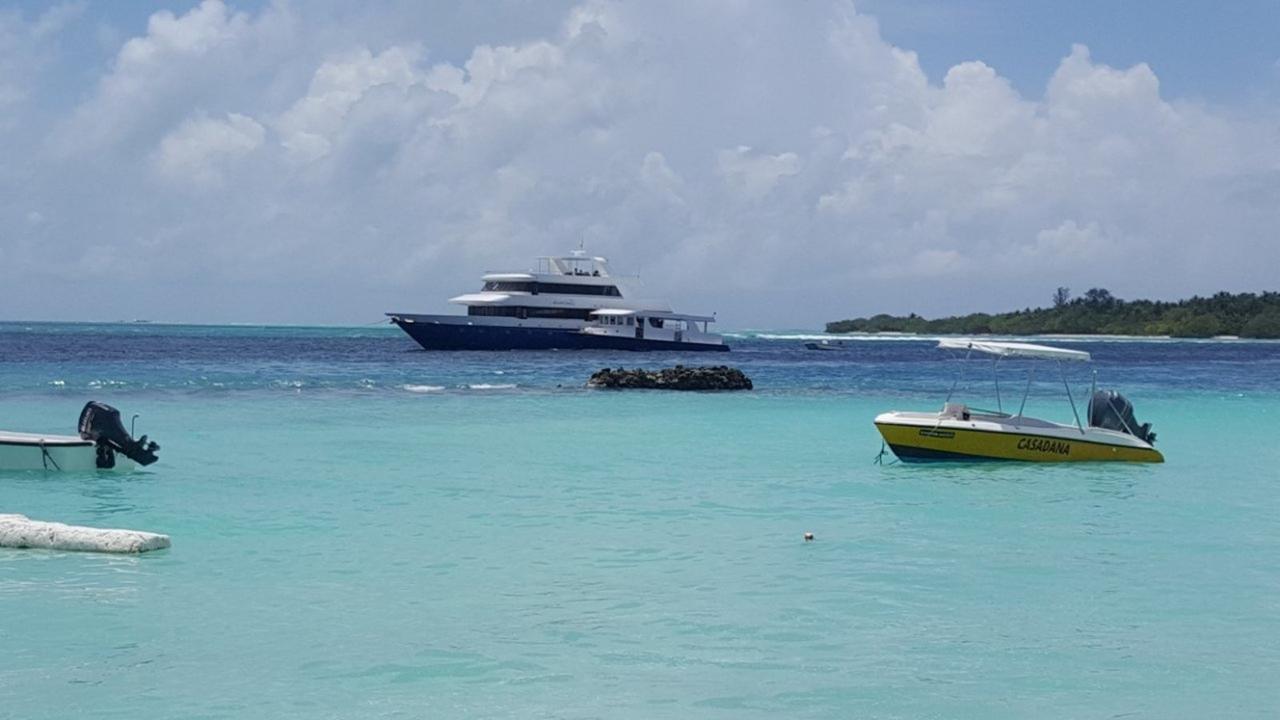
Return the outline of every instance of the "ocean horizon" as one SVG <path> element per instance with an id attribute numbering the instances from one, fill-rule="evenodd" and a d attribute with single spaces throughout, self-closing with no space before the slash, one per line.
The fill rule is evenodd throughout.
<path id="1" fill-rule="evenodd" d="M 43 323 L 0 321 L 0 429 L 71 433 L 84 401 L 108 402 L 162 445 L 159 463 L 131 474 L 0 472 L 0 512 L 71 523 L 164 532 L 174 547 L 138 556 L 0 549 L 4 655 L 0 662 L 0 714 L 16 718 L 729 717 L 1271 717 L 1279 706 L 1280 503 L 1276 491 L 1280 342 L 1055 337 L 1052 344 L 1092 352 L 1099 386 L 1121 390 L 1157 432 L 1163 465 L 875 464 L 882 445 L 871 420 L 879 411 L 937 409 L 955 377 L 956 360 L 927 337 L 830 336 L 807 330 L 728 331 L 729 353 L 425 352 L 392 326 L 175 325 L 158 323 Z M 662 367 L 724 363 L 744 370 L 757 389 L 739 394 L 588 390 L 586 378 L 599 367 Z M 1031 392 L 1027 413 L 1069 423 L 1062 385 L 1047 383 Z M 956 391 L 976 405 L 993 402 L 989 363 Z M 821 336 L 851 340 L 841 352 L 806 351 L 802 342 Z M 1087 368 L 1067 369 L 1078 405 L 1094 380 Z M 1006 361 L 999 382 L 1017 387 L 1025 366 Z"/>
<path id="2" fill-rule="evenodd" d="M 797 340 L 928 340 L 945 337 L 978 337 L 992 339 L 1035 339 L 1104 341 L 1185 342 L 1225 342 L 1280 343 L 1280 339 L 1242 337 L 1234 335 L 1219 335 L 1201 338 L 1176 337 L 1168 335 L 1146 335 L 1099 333 L 1038 333 L 1020 334 L 998 333 L 952 333 L 864 332 L 830 333 L 813 328 L 720 328 L 717 332 L 730 339 Z M 279 329 L 311 329 L 325 331 L 348 330 L 369 330 L 400 334 L 400 330 L 386 319 L 366 323 L 276 322 L 209 322 L 136 320 L 0 320 L 0 326 L 12 331 L 28 326 L 46 328 L 52 327 L 83 328 L 99 331 L 111 327 L 135 327 L 198 328 Z"/>

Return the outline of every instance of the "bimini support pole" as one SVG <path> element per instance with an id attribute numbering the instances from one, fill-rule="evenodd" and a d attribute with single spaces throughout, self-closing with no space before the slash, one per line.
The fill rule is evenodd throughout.
<path id="1" fill-rule="evenodd" d="M 997 356 L 993 363 L 993 372 L 998 412 L 1003 413 L 1000 390 L 998 372 L 998 365 L 1001 357 Z"/>
<path id="2" fill-rule="evenodd" d="M 1020 420 L 1022 418 L 1027 400 L 1029 396 L 1029 392 L 1031 387 L 1034 374 L 1034 364 L 1028 368 L 1028 375 L 1026 387 L 1019 409 L 1017 416 Z"/>
<path id="3" fill-rule="evenodd" d="M 1091 375 L 1091 381 L 1090 404 L 1091 404 L 1095 395 L 1097 391 L 1097 385 L 1096 381 L 1097 377 L 1097 370 L 1093 368 Z"/>
<path id="4" fill-rule="evenodd" d="M 970 345 L 962 363 L 960 370 L 944 401 L 944 404 L 949 403 L 957 387 L 959 382 L 963 379 L 965 366 L 972 353 L 972 346 Z"/>
<path id="5" fill-rule="evenodd" d="M 1082 434 L 1086 434 L 1080 419 L 1076 406 L 1065 375 L 1065 371 L 1060 360 L 1056 360 L 1058 365 L 1063 383 L 1076 420 L 1077 426 Z"/>

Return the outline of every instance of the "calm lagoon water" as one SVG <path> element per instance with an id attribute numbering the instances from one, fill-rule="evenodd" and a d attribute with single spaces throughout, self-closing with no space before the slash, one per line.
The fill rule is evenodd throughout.
<path id="1" fill-rule="evenodd" d="M 1059 341 L 1095 353 L 1101 385 L 1119 387 L 1155 427 L 1168 462 L 1162 466 L 874 465 L 880 442 L 870 419 L 881 410 L 937 407 L 954 376 L 955 361 L 920 340 L 863 340 L 836 354 L 805 351 L 795 333 L 740 333 L 727 356 L 564 353 L 425 353 L 392 328 L 280 328 L 0 323 L 0 427 L 71 432 L 82 403 L 97 398 L 117 406 L 162 444 L 161 463 L 133 475 L 0 473 L 0 511 L 84 524 L 145 529 L 172 534 L 173 549 L 134 558 L 0 549 L 0 718 L 215 718 L 550 717 L 561 718 L 1029 718 L 1271 718 L 1280 713 L 1280 343 Z M 756 381 L 757 391 L 743 394 L 615 393 L 581 387 L 594 368 L 708 362 L 736 364 Z M 1032 397 L 1027 412 L 1069 421 L 1071 409 L 1051 384 Z M 974 364 L 967 398 L 991 404 L 990 367 Z M 1006 404 L 1018 386 L 1019 366 L 1001 370 Z M 1082 398 L 1090 378 L 1075 371 L 1072 386 Z"/>

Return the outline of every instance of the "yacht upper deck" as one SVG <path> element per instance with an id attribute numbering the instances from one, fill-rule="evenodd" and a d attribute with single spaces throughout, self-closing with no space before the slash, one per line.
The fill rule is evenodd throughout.
<path id="1" fill-rule="evenodd" d="M 582 251 L 576 251 L 570 256 L 544 256 L 537 258 L 536 269 L 523 272 L 499 271 L 488 271 L 483 276 L 484 281 L 526 281 L 555 278 L 559 281 L 592 283 L 598 279 L 614 277 L 611 272 L 606 258 L 598 256 L 588 256 Z"/>
<path id="2" fill-rule="evenodd" d="M 538 258 L 538 265 L 537 272 L 541 274 L 583 277 L 610 277 L 610 272 L 608 262 L 604 257 L 596 256 L 587 256 L 582 250 L 575 251 L 569 256 L 543 256 Z"/>
<path id="3" fill-rule="evenodd" d="M 483 286 L 479 291 L 450 298 L 449 302 L 467 306 L 469 315 L 508 315 L 523 319 L 536 317 L 587 321 L 591 311 L 603 308 L 621 308 L 671 312 L 670 306 L 664 301 L 645 298 L 642 294 L 642 285 L 638 277 L 613 275 L 605 257 L 589 256 L 579 249 L 568 256 L 544 256 L 538 258 L 537 269 L 523 272 L 488 272 L 483 277 Z"/>

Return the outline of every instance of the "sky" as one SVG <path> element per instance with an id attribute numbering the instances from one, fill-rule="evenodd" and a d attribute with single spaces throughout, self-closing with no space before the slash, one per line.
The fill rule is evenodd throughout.
<path id="1" fill-rule="evenodd" d="M 456 312 L 445 299 L 478 288 L 483 271 L 528 269 L 536 256 L 586 248 L 687 313 L 717 313 L 723 328 L 818 328 L 826 321 L 883 312 L 941 315 L 1048 305 L 1055 287 L 1105 287 L 1118 297 L 1171 299 L 1214 292 L 1280 290 L 1280 3 L 813 0 L 383 2 L 0 2 L 0 319 L 355 324 L 375 322 L 386 312 Z"/>

